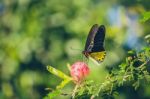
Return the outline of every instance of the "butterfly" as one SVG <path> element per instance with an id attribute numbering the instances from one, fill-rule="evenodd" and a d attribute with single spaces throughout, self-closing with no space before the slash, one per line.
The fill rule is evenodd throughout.
<path id="1" fill-rule="evenodd" d="M 84 51 L 82 51 L 83 55 L 87 58 L 89 58 L 89 57 L 95 60 L 99 63 L 103 62 L 104 59 L 106 55 L 106 52 L 104 48 L 104 43 L 105 35 L 106 29 L 105 31 L 105 26 L 103 25 L 98 26 L 98 24 L 94 24 L 91 29 L 88 35 L 85 46 Z"/>

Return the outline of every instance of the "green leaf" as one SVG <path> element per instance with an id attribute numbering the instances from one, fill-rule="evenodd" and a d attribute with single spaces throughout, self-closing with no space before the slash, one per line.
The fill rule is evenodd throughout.
<path id="1" fill-rule="evenodd" d="M 60 89 L 64 87 L 65 85 L 71 81 L 71 79 L 67 79 L 63 80 L 59 85 L 57 85 L 56 89 Z"/>
<path id="2" fill-rule="evenodd" d="M 143 15 L 143 18 L 139 21 L 144 22 L 145 22 L 149 20 L 150 18 L 150 11 L 143 13 L 142 17 Z"/>
<path id="3" fill-rule="evenodd" d="M 137 89 L 138 88 L 140 84 L 139 80 L 138 79 L 135 83 L 134 82 L 132 86 L 135 88 L 136 91 Z"/>
<path id="4" fill-rule="evenodd" d="M 53 98 L 61 94 L 61 91 L 60 90 L 56 90 L 50 93 L 45 97 L 43 98 L 46 99 L 55 99 Z"/>
<path id="5" fill-rule="evenodd" d="M 70 77 L 59 70 L 58 70 L 51 66 L 47 66 L 47 70 L 51 73 L 63 79 L 71 80 L 71 77 Z"/>

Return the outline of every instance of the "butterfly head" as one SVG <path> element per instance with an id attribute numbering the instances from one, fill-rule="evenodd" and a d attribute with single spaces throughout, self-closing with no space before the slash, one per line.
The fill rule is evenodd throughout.
<path id="1" fill-rule="evenodd" d="M 89 52 L 85 51 L 82 51 L 82 55 L 83 53 L 87 59 L 89 55 Z"/>

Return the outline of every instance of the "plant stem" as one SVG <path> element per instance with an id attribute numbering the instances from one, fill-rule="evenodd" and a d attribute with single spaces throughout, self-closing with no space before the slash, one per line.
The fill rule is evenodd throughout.
<path id="1" fill-rule="evenodd" d="M 77 88 L 80 86 L 77 84 L 74 89 L 72 94 L 72 98 L 74 99 L 77 91 Z"/>

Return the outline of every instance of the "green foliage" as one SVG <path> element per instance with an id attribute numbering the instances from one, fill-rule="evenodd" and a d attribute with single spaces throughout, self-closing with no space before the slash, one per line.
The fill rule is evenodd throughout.
<path id="1" fill-rule="evenodd" d="M 81 98 L 86 95 L 91 97 L 100 96 L 104 98 L 104 99 L 108 99 L 112 98 L 119 93 L 116 90 L 116 88 L 123 86 L 127 84 L 130 86 L 134 87 L 136 91 L 143 83 L 150 84 L 150 74 L 148 70 L 147 69 L 150 65 L 150 48 L 148 47 L 147 47 L 143 49 L 142 52 L 137 53 L 137 55 L 135 51 L 129 51 L 127 57 L 126 56 L 126 61 L 120 64 L 118 69 L 114 68 L 111 72 L 106 78 L 106 79 L 103 83 L 99 84 L 95 84 L 94 81 L 92 81 L 84 82 L 83 86 L 79 88 L 76 94 L 76 97 L 80 99 Z"/>
<path id="2" fill-rule="evenodd" d="M 150 18 L 150 11 L 146 11 L 148 12 L 143 13 L 142 17 L 141 22 L 145 22 L 149 20 Z"/>
<path id="3" fill-rule="evenodd" d="M 150 46 L 150 35 L 146 35 L 148 36 L 145 36 L 145 39 Z"/>

